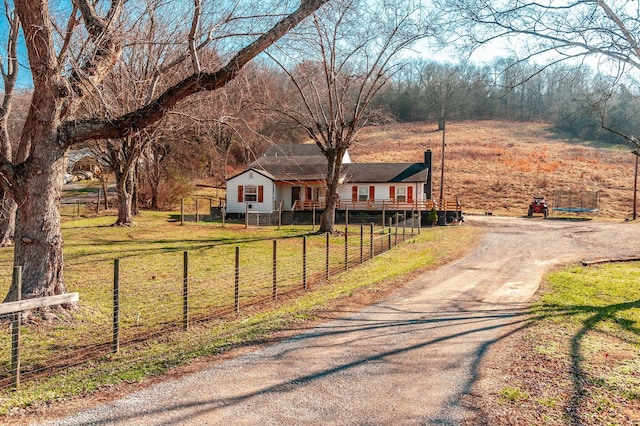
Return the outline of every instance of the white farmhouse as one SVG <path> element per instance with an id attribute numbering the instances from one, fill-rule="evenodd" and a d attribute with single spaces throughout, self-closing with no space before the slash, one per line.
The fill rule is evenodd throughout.
<path id="1" fill-rule="evenodd" d="M 246 170 L 227 179 L 226 214 L 241 215 L 250 212 L 270 213 L 278 211 L 321 211 L 325 205 L 327 168 L 327 161 L 315 144 L 273 145 L 262 156 L 248 166 Z M 360 211 L 383 210 L 428 210 L 433 206 L 431 194 L 431 151 L 424 152 L 424 161 L 420 163 L 352 163 L 348 153 L 344 156 L 340 179 L 338 210 Z"/>

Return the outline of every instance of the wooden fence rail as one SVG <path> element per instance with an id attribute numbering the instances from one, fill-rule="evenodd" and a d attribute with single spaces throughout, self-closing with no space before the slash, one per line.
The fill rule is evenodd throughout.
<path id="1" fill-rule="evenodd" d="M 77 302 L 80 299 L 78 293 L 71 293 L 25 300 L 20 300 L 22 289 L 22 266 L 15 266 L 13 272 L 12 285 L 16 288 L 16 292 L 18 300 L 11 302 L 7 302 L 0 304 L 0 315 L 12 314 L 12 322 L 11 331 L 12 335 L 11 360 L 12 383 L 15 388 L 19 388 L 20 382 L 20 336 L 21 316 L 22 312 L 50 306 Z"/>

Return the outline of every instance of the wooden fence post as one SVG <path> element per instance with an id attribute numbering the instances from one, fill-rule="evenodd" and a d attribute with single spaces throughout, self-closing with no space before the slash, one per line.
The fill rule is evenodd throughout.
<path id="1" fill-rule="evenodd" d="M 184 198 L 181 198 L 181 205 L 180 222 L 182 226 L 184 223 Z"/>
<path id="2" fill-rule="evenodd" d="M 391 216 L 389 219 L 389 224 L 388 241 L 388 248 L 390 251 L 391 247 L 392 238 L 391 240 L 392 227 L 392 223 L 393 219 Z"/>
<path id="3" fill-rule="evenodd" d="M 18 389 L 20 385 L 20 336 L 21 312 L 14 312 L 12 318 L 12 336 L 11 363 L 12 379 L 14 388 Z M 22 266 L 15 266 L 13 270 L 13 284 L 16 291 L 15 301 L 21 301 L 22 281 Z"/>
<path id="4" fill-rule="evenodd" d="M 412 210 L 411 213 L 411 235 L 413 238 L 414 234 L 415 218 L 416 218 L 415 211 L 416 210 Z"/>
<path id="5" fill-rule="evenodd" d="M 302 264 L 303 270 L 303 289 L 307 291 L 307 239 L 305 234 L 303 237 L 303 266 Z"/>
<path id="6" fill-rule="evenodd" d="M 344 256 L 345 266 L 345 270 L 348 270 L 348 227 L 345 226 L 345 230 L 344 247 Z"/>
<path id="7" fill-rule="evenodd" d="M 328 233 L 325 233 L 326 237 L 326 243 L 325 252 L 326 256 L 325 267 L 325 275 L 327 280 L 329 280 L 330 276 L 330 233 L 326 232 Z"/>
<path id="8" fill-rule="evenodd" d="M 195 211 L 196 209 L 195 216 L 195 222 L 198 223 L 199 221 L 199 197 L 196 197 L 195 202 Z"/>
<path id="9" fill-rule="evenodd" d="M 362 223 L 360 226 L 360 263 L 363 263 L 363 246 L 364 242 L 363 241 L 364 229 Z"/>
<path id="10" fill-rule="evenodd" d="M 404 216 L 402 234 L 402 241 L 404 242 L 406 238 L 406 232 L 407 216 L 407 212 L 405 211 L 403 212 Z M 413 216 L 412 219 L 413 221 Z"/>
<path id="11" fill-rule="evenodd" d="M 400 213 L 396 212 L 395 217 L 395 240 L 394 245 L 396 245 L 397 247 L 398 241 L 398 236 L 399 218 L 399 214 Z"/>
<path id="12" fill-rule="evenodd" d="M 240 248 L 236 246 L 235 255 L 235 274 L 234 297 L 235 309 L 237 315 L 240 309 L 239 298 L 239 289 L 240 267 Z"/>
<path id="13" fill-rule="evenodd" d="M 370 250 L 369 259 L 373 259 L 374 255 L 374 222 L 370 223 Z"/>
<path id="14" fill-rule="evenodd" d="M 189 259 L 187 251 L 184 251 L 183 254 L 183 313 L 183 330 L 188 332 L 189 324 L 189 317 L 188 313 L 189 309 L 189 289 L 188 282 L 189 272 L 188 261 Z"/>
<path id="15" fill-rule="evenodd" d="M 114 270 L 113 293 L 113 327 L 112 350 L 113 353 L 119 353 L 120 322 L 119 318 L 120 308 L 120 293 L 119 289 L 120 285 L 120 259 L 114 259 Z"/>
<path id="16" fill-rule="evenodd" d="M 277 240 L 273 240 L 273 256 L 272 273 L 273 277 L 272 298 L 273 300 L 277 300 Z"/>

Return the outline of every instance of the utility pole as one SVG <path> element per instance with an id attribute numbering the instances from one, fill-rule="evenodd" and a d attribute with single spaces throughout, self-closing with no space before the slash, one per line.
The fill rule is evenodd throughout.
<path id="1" fill-rule="evenodd" d="M 631 151 L 635 156 L 635 170 L 634 175 L 633 210 L 633 220 L 636 220 L 637 216 L 637 191 L 638 169 L 638 162 L 640 155 L 640 146 L 637 146 L 635 150 Z"/>
<path id="2" fill-rule="evenodd" d="M 446 143 L 445 145 L 446 122 L 446 118 L 443 112 L 442 129 L 442 142 L 441 165 L 440 189 L 440 196 L 439 200 L 441 204 L 444 196 L 444 176 L 445 154 L 445 149 Z M 440 208 L 442 209 L 442 205 Z"/>

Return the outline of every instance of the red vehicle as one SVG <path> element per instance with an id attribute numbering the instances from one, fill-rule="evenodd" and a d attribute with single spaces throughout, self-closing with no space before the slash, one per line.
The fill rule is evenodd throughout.
<path id="1" fill-rule="evenodd" d="M 546 219 L 548 212 L 548 208 L 547 203 L 544 197 L 534 197 L 529 207 L 528 212 L 528 216 L 532 216 L 535 213 L 539 214 L 542 213 Z"/>

